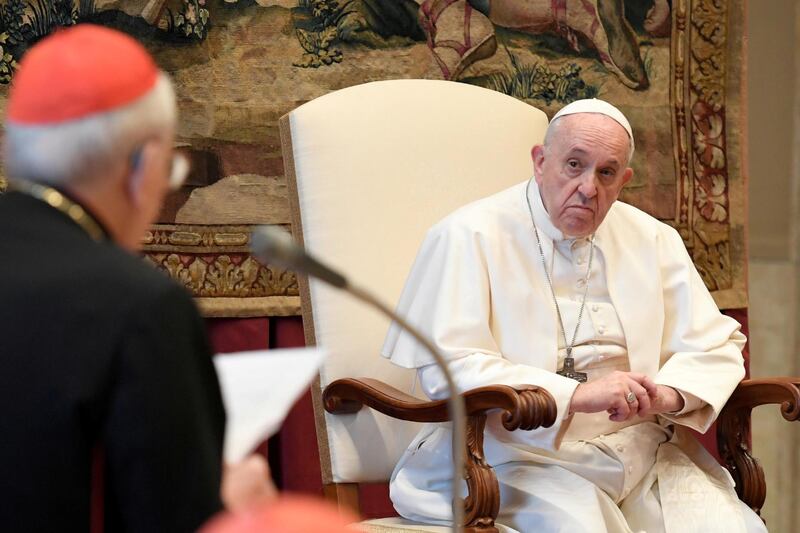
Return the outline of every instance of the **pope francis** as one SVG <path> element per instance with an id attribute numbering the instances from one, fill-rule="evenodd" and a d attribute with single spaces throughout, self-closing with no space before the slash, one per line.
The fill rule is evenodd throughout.
<path id="1" fill-rule="evenodd" d="M 532 147 L 534 176 L 528 181 L 461 208 L 434 226 L 427 234 L 400 299 L 398 311 L 416 323 L 444 354 L 460 391 L 489 384 L 536 385 L 547 389 L 557 402 L 558 416 L 554 426 L 527 432 L 506 432 L 498 417 L 488 417 L 485 438 L 486 459 L 495 469 L 502 495 L 498 523 L 519 532 L 724 532 L 767 531 L 758 517 L 737 499 L 730 476 L 688 433 L 687 428 L 706 432 L 745 373 L 741 349 L 746 341 L 737 322 L 721 314 L 698 275 L 677 231 L 616 198 L 634 173 L 629 166 L 634 147 L 631 125 L 619 110 L 601 99 L 575 101 L 559 111 L 550 123 L 543 144 Z M 451 518 L 449 426 L 431 425 L 422 430 L 397 465 L 389 487 L 397 512 L 411 520 L 446 524 Z M 427 353 L 395 325 L 389 331 L 382 353 L 402 367 L 416 368 L 422 389 L 432 399 L 448 394 L 444 378 Z"/>

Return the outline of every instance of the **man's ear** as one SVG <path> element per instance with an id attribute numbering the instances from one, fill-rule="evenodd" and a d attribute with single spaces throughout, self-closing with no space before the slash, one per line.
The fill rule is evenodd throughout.
<path id="1" fill-rule="evenodd" d="M 634 174 L 633 168 L 629 167 L 627 168 L 626 168 L 623 174 L 622 183 L 623 186 L 629 182 L 632 178 Z"/>
<path id="2" fill-rule="evenodd" d="M 544 162 L 545 156 L 545 150 L 543 145 L 539 144 L 532 147 L 531 154 L 533 163 L 534 171 L 534 175 L 537 183 L 541 184 L 541 177 L 543 174 L 542 166 Z"/>
<path id="3" fill-rule="evenodd" d="M 157 143 L 154 141 L 147 141 L 130 156 L 128 171 L 126 175 L 126 192 L 131 201 L 137 208 L 141 206 L 145 196 L 147 187 L 147 181 L 153 177 L 153 170 L 157 153 Z"/>

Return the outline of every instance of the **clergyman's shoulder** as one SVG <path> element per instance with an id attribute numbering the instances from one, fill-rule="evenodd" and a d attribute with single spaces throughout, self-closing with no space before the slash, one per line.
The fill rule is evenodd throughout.
<path id="1" fill-rule="evenodd" d="M 150 305 L 154 302 L 175 301 L 190 301 L 191 297 L 186 289 L 177 283 L 166 272 L 155 267 L 142 257 L 130 253 L 111 243 L 93 245 L 93 253 L 84 254 L 81 260 L 85 262 L 81 268 L 87 272 L 91 272 L 91 290 L 100 297 L 101 293 L 113 298 L 122 306 L 138 307 Z"/>

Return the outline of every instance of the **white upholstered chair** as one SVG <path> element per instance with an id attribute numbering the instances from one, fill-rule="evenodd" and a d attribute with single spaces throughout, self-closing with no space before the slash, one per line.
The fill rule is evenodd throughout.
<path id="1" fill-rule="evenodd" d="M 427 229 L 454 209 L 528 179 L 532 171 L 530 149 L 542 139 L 548 122 L 544 113 L 519 100 L 483 88 L 452 82 L 424 80 L 395 80 L 369 83 L 337 91 L 304 104 L 281 119 L 281 137 L 294 219 L 293 232 L 306 248 L 375 293 L 387 304 L 394 306 Z M 388 480 L 395 464 L 420 427 L 418 423 L 396 420 L 371 409 L 359 409 L 362 401 L 379 410 L 414 420 L 426 419 L 419 413 L 437 411 L 431 421 L 446 420 L 446 409 L 439 401 L 437 409 L 368 379 L 338 388 L 343 397 L 328 397 L 328 409 L 352 414 L 331 414 L 323 410 L 322 389 L 341 377 L 367 376 L 411 395 L 415 379 L 414 371 L 396 367 L 378 354 L 389 324 L 374 311 L 319 282 L 300 278 L 306 343 L 326 346 L 330 353 L 313 391 L 325 493 L 357 509 L 356 483 Z M 535 427 L 555 416 L 554 406 L 546 393 L 499 388 L 469 397 L 470 431 L 483 434 L 481 412 L 493 407 L 506 407 L 510 427 Z M 468 531 L 493 531 L 499 496 L 481 494 L 483 485 L 491 485 L 494 476 L 482 460 L 482 450 L 467 450 L 474 467 L 467 472 L 474 486 L 466 502 Z M 400 519 L 371 521 L 368 531 L 445 530 L 411 525 Z"/>
<path id="2" fill-rule="evenodd" d="M 425 231 L 453 209 L 527 179 L 532 171 L 530 147 L 543 139 L 547 121 L 543 113 L 521 101 L 487 90 L 454 82 L 415 80 L 374 82 L 334 92 L 303 105 L 282 118 L 280 124 L 295 235 L 304 245 L 392 305 L 396 302 Z M 413 398 L 414 371 L 395 367 L 378 354 L 388 325 L 378 314 L 328 287 L 300 278 L 306 343 L 325 345 L 331 354 L 321 371 L 319 382 L 312 388 L 324 485 L 328 496 L 357 509 L 357 483 L 387 481 L 400 456 L 418 429 L 417 423 L 396 420 L 440 422 L 448 419 L 444 402 L 429 402 Z M 493 408 L 505 410 L 504 423 L 509 430 L 548 426 L 555 418 L 555 404 L 545 391 L 494 386 L 465 392 L 468 418 L 466 532 L 494 532 L 499 503 L 497 481 L 482 457 L 482 434 L 486 411 Z M 751 454 L 749 444 L 751 408 L 765 404 L 777 404 L 788 422 L 800 419 L 800 377 L 778 377 L 741 382 L 718 418 L 717 445 L 720 457 L 735 480 L 738 497 L 758 513 L 767 494 L 763 471 Z M 444 528 L 410 524 L 398 519 L 366 522 L 361 526 L 372 533 L 402 531 L 438 531 Z M 366 375 L 364 379 L 339 379 Z"/>

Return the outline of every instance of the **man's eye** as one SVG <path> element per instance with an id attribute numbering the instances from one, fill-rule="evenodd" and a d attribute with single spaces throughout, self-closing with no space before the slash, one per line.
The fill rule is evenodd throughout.
<path id="1" fill-rule="evenodd" d="M 572 168 L 576 168 L 579 166 L 578 162 L 574 160 L 571 160 L 567 162 L 568 166 Z"/>

